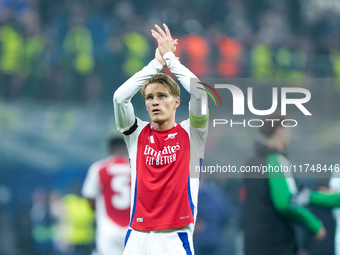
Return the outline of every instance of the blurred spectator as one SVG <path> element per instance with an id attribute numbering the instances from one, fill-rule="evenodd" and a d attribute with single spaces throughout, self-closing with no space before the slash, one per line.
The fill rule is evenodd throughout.
<path id="1" fill-rule="evenodd" d="M 63 254 L 68 255 L 91 255 L 95 239 L 94 220 L 94 213 L 89 202 L 81 196 L 80 191 L 80 185 L 77 183 L 73 183 L 70 192 L 64 195 L 62 199 L 65 212 L 63 220 L 64 225 L 63 232 L 64 241 L 66 245 L 65 250 Z"/>
<path id="2" fill-rule="evenodd" d="M 52 218 L 51 218 L 48 201 L 48 193 L 44 188 L 38 187 L 33 191 L 32 198 L 31 218 L 32 226 L 32 236 L 35 254 L 40 255 L 51 254 L 53 246 Z"/>
<path id="3" fill-rule="evenodd" d="M 67 100 L 85 101 L 88 97 L 87 91 L 87 81 L 93 71 L 95 66 L 93 54 L 93 45 L 92 36 L 89 29 L 85 26 L 85 20 L 87 17 L 87 10 L 79 4 L 74 6 L 73 12 L 69 22 L 69 27 L 63 43 L 63 65 L 67 74 L 68 82 L 67 86 L 65 89 L 65 96 Z"/>
<path id="4" fill-rule="evenodd" d="M 124 44 L 126 48 L 126 52 L 127 56 L 123 65 L 124 65 L 124 70 L 128 75 L 132 75 L 140 70 L 144 67 L 145 63 L 145 58 L 147 55 L 149 48 L 148 42 L 144 36 L 136 32 L 129 32 L 124 35 L 123 40 Z"/>
<path id="5" fill-rule="evenodd" d="M 9 22 L 0 27 L 0 78 L 1 82 L 0 91 L 1 96 L 8 99 L 17 97 L 22 89 L 23 83 L 22 76 L 24 53 L 24 39 L 21 33 L 18 28 L 18 23 Z"/>
<path id="6" fill-rule="evenodd" d="M 4 185 L 0 185 L 0 237 L 1 235 L 0 242 L 0 254 L 7 255 L 19 255 L 19 251 L 17 247 L 17 241 L 15 237 L 15 233 L 11 218 L 8 209 L 8 204 L 11 202 L 12 198 L 12 193 L 10 189 L 6 186 Z"/>
<path id="7" fill-rule="evenodd" d="M 242 74 L 241 73 L 241 60 L 243 51 L 242 46 L 239 41 L 236 40 L 232 38 L 229 38 L 223 35 L 220 35 L 217 39 L 216 43 L 220 53 L 220 60 L 217 65 L 218 74 L 222 77 L 237 77 Z"/>
<path id="8" fill-rule="evenodd" d="M 207 77 L 209 73 L 209 64 L 208 66 L 209 60 L 209 46 L 207 40 L 203 37 L 199 35 L 195 34 L 183 35 L 179 40 L 181 41 L 176 50 L 177 52 L 176 54 L 181 58 L 183 58 L 183 63 L 199 77 Z"/>
<path id="9" fill-rule="evenodd" d="M 199 201 L 198 206 L 198 213 L 194 235 L 195 254 L 200 255 L 219 255 L 223 254 L 222 249 L 223 237 L 222 233 L 228 221 L 232 216 L 232 206 L 228 199 L 226 198 L 221 189 L 217 186 L 213 180 L 207 180 L 201 179 L 200 184 L 200 188 L 198 197 Z"/>
<path id="10" fill-rule="evenodd" d="M 49 207 L 52 220 L 53 236 L 53 255 L 60 255 L 65 254 L 67 249 L 68 249 L 68 243 L 67 243 L 64 235 L 65 233 L 65 228 L 68 226 L 65 226 L 65 213 L 66 213 L 63 202 L 63 196 L 62 194 L 59 190 L 55 189 L 50 192 L 49 201 Z"/>
<path id="11" fill-rule="evenodd" d="M 46 61 L 46 57 L 47 41 L 42 32 L 41 22 L 37 12 L 30 10 L 31 11 L 26 11 L 22 18 L 24 25 L 26 39 L 24 45 L 23 52 L 24 50 L 23 63 L 23 74 L 25 79 L 25 83 L 24 94 L 32 98 L 43 98 L 45 85 L 47 77 L 49 72 Z"/>

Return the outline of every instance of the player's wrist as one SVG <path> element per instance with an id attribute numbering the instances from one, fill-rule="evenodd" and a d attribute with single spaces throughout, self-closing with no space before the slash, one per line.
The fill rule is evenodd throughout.
<path id="1" fill-rule="evenodd" d="M 171 51 L 166 52 L 163 56 L 164 61 L 165 60 L 173 58 L 176 58 L 175 54 Z"/>
<path id="2" fill-rule="evenodd" d="M 156 68 L 157 69 L 158 69 L 162 70 L 164 67 L 164 65 L 156 58 L 154 58 L 151 62 L 153 63 Z"/>
<path id="3" fill-rule="evenodd" d="M 162 66 L 163 68 L 165 63 L 163 62 L 165 62 L 162 58 L 162 60 L 158 58 L 154 58 L 153 60 L 155 63 L 156 67 L 160 68 L 158 67 Z"/>

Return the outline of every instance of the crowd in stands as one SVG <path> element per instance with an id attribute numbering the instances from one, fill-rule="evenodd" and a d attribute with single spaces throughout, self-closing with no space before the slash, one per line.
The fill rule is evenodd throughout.
<path id="1" fill-rule="evenodd" d="M 337 1 L 323 1 L 285 0 L 273 1 L 227 0 L 167 1 L 161 0 L 156 2 L 134 1 L 118 1 L 100 0 L 96 1 L 64 0 L 57 1 L 47 0 L 0 0 L 0 95 L 2 99 L 15 99 L 26 97 L 36 100 L 59 101 L 98 102 L 110 99 L 114 91 L 125 79 L 145 65 L 153 56 L 154 43 L 149 31 L 155 23 L 167 23 L 173 32 L 173 36 L 179 38 L 178 57 L 199 77 L 305 77 L 340 77 L 340 33 L 338 29 L 340 22 L 340 7 Z"/>

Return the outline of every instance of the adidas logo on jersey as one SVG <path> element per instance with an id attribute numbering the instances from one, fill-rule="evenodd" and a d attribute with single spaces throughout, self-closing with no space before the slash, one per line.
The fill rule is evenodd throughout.
<path id="1" fill-rule="evenodd" d="M 177 134 L 177 131 L 176 133 L 170 134 L 168 134 L 168 136 L 164 141 L 168 140 L 169 139 L 174 139 Z"/>
<path id="2" fill-rule="evenodd" d="M 143 222 L 143 218 L 137 218 L 137 222 Z"/>

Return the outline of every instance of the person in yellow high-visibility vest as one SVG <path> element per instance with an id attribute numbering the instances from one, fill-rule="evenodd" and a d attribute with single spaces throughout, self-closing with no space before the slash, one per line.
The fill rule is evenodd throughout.
<path id="1" fill-rule="evenodd" d="M 7 98 L 18 94 L 23 85 L 23 83 L 20 74 L 22 74 L 22 70 L 23 50 L 24 38 L 20 33 L 12 24 L 7 24 L 0 27 L 0 82 L 1 84 L 0 89 L 0 93 Z"/>
<path id="2" fill-rule="evenodd" d="M 272 66 L 273 66 L 272 57 L 272 49 L 267 45 L 263 43 L 262 44 L 258 44 L 253 46 L 251 50 L 251 59 L 252 77 L 255 78 L 265 78 L 272 77 L 273 73 Z"/>
<path id="3" fill-rule="evenodd" d="M 94 213 L 88 201 L 84 198 L 76 194 L 71 193 L 64 195 L 63 199 L 64 211 L 65 209 L 64 222 L 65 225 L 64 230 L 64 237 L 65 241 L 68 245 L 68 255 L 90 255 L 93 247 L 95 237 L 94 222 Z"/>
<path id="4" fill-rule="evenodd" d="M 82 24 L 77 24 L 79 25 L 72 26 L 67 33 L 65 39 L 63 43 L 63 65 L 66 70 L 66 73 L 68 73 L 68 81 L 65 85 L 64 92 L 64 96 L 68 99 L 75 99 L 82 100 L 87 99 L 89 82 L 87 82 L 94 71 L 95 65 L 95 61 L 93 55 L 93 45 L 92 36 L 90 30 L 86 26 Z"/>

